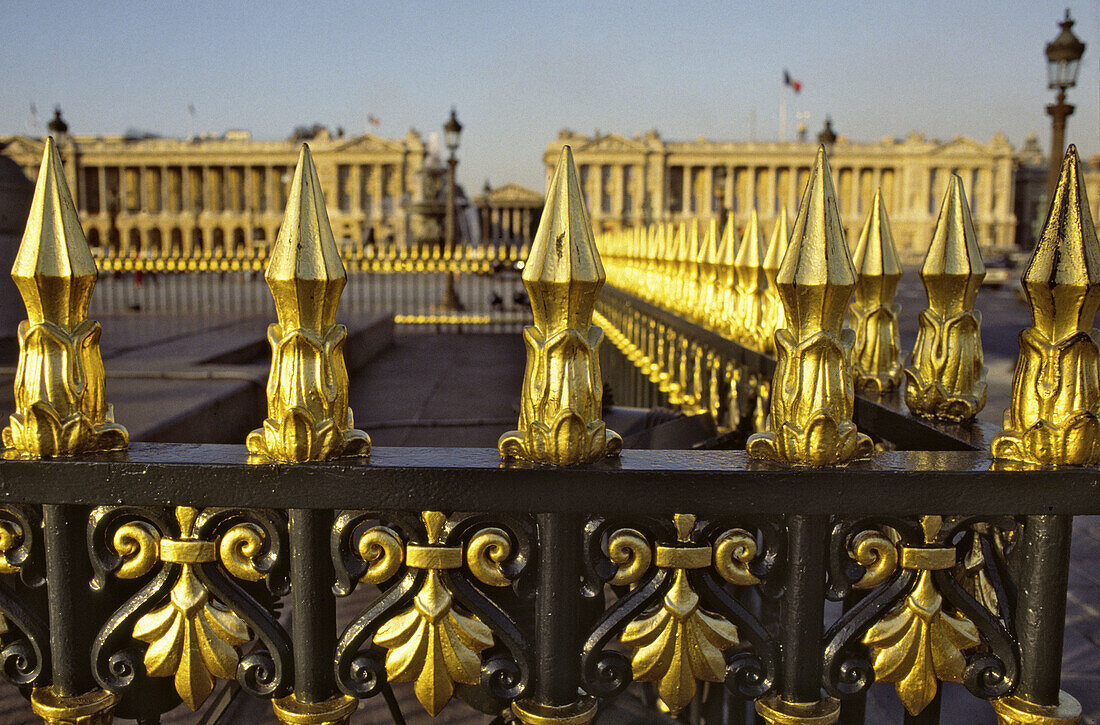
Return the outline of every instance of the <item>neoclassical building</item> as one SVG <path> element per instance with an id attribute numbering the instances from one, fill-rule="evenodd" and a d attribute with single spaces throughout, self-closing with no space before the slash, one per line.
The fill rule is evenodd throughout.
<path id="1" fill-rule="evenodd" d="M 494 189 L 487 182 L 481 194 L 472 200 L 477 209 L 482 243 L 515 244 L 523 245 L 532 242 L 544 203 L 544 195 L 515 183 L 510 183 Z"/>
<path id="2" fill-rule="evenodd" d="M 571 144 L 594 229 L 605 231 L 657 221 L 673 221 L 690 217 L 716 217 L 724 223 L 731 213 L 740 226 L 754 207 L 767 230 L 782 207 L 795 213 L 819 144 L 806 141 L 789 142 L 691 141 L 664 140 L 655 131 L 629 138 L 613 134 L 590 136 L 563 130 L 543 153 L 548 184 L 563 144 Z M 948 179 L 955 172 L 962 177 L 981 245 L 992 252 L 1011 250 L 1015 242 L 1016 220 L 1014 212 L 1013 177 L 1016 164 L 1014 149 L 1000 133 L 986 145 L 962 136 L 943 143 L 914 133 L 902 140 L 888 138 L 876 143 L 856 143 L 834 136 L 829 126 L 821 135 L 828 148 L 843 224 L 851 244 L 855 243 L 876 189 L 882 189 L 899 253 L 911 261 L 922 256 L 931 236 Z"/>
<path id="3" fill-rule="evenodd" d="M 300 149 L 299 141 L 256 141 L 247 132 L 235 131 L 216 138 L 178 139 L 142 137 L 70 135 L 58 116 L 51 124 L 89 243 L 128 254 L 213 252 L 220 249 L 248 248 L 271 245 L 277 233 Z M 323 131 L 308 141 L 326 197 L 334 235 L 343 244 L 392 241 L 403 246 L 414 237 L 416 221 L 406 208 L 422 198 L 423 175 L 419 173 L 427 152 L 421 137 L 412 129 L 403 139 L 384 139 L 373 136 L 335 137 Z M 35 180 L 45 144 L 42 139 L 18 135 L 0 137 L 0 154 L 19 165 L 30 180 Z"/>

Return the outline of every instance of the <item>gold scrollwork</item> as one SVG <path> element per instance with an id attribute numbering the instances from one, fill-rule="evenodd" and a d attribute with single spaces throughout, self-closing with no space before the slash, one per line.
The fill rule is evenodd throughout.
<path id="1" fill-rule="evenodd" d="M 391 528 L 384 526 L 375 526 L 364 532 L 357 543 L 358 554 L 368 565 L 366 572 L 360 577 L 360 581 L 367 584 L 380 584 L 396 574 L 404 560 L 404 549 L 399 535 Z"/>
<path id="2" fill-rule="evenodd" d="M 896 545 L 878 530 L 864 530 L 851 537 L 847 547 L 850 558 L 865 569 L 863 576 L 852 585 L 856 589 L 872 589 L 884 582 L 896 571 L 898 564 L 898 553 Z"/>
<path id="3" fill-rule="evenodd" d="M 246 581 L 259 581 L 263 579 L 265 574 L 257 570 L 252 560 L 261 552 L 265 539 L 264 532 L 257 525 L 250 523 L 241 523 L 233 527 L 223 535 L 219 544 L 219 556 L 223 565 L 233 576 Z"/>
<path id="4" fill-rule="evenodd" d="M 471 573 L 482 582 L 488 585 L 498 587 L 508 586 L 511 582 L 504 574 L 501 565 L 511 555 L 512 545 L 508 534 L 500 528 L 490 527 L 479 531 L 471 538 L 466 551 L 466 564 Z"/>
<path id="5" fill-rule="evenodd" d="M 623 528 L 614 532 L 609 536 L 607 546 L 609 560 L 619 568 L 608 583 L 615 586 L 620 586 L 634 584 L 639 581 L 652 564 L 653 556 L 652 549 L 643 534 L 635 529 Z"/>
<path id="6" fill-rule="evenodd" d="M 159 559 L 160 534 L 150 525 L 144 522 L 134 521 L 120 526 L 115 532 L 112 538 L 112 544 L 115 550 L 124 561 L 115 574 L 119 579 L 132 579 L 140 577 L 149 572 Z"/>
<path id="7" fill-rule="evenodd" d="M 192 531 L 197 511 L 189 507 L 177 507 L 176 516 L 179 521 L 181 540 L 160 540 L 160 560 L 180 565 L 179 575 L 167 602 L 138 619 L 134 624 L 133 637 L 149 644 L 144 657 L 145 668 L 150 677 L 174 677 L 176 692 L 195 711 L 212 692 L 215 678 L 233 679 L 239 659 L 238 647 L 251 639 L 246 622 L 212 597 L 195 573 L 195 565 L 216 561 L 217 553 L 212 542 L 199 541 Z"/>
<path id="8" fill-rule="evenodd" d="M 714 568 L 725 580 L 737 585 L 749 586 L 757 584 L 760 580 L 750 572 L 749 565 L 757 555 L 758 549 L 756 538 L 745 529 L 735 528 L 727 531 L 720 535 L 714 545 Z"/>
<path id="9" fill-rule="evenodd" d="M 392 682 L 413 682 L 416 697 L 429 714 L 435 716 L 453 695 L 455 683 L 478 684 L 482 662 L 479 653 L 493 645 L 492 631 L 473 614 L 466 615 L 457 606 L 440 573 L 444 568 L 458 568 L 463 564 L 462 550 L 442 544 L 446 516 L 439 512 L 424 512 L 422 516 L 428 536 L 428 545 L 417 545 L 415 557 L 411 544 L 406 555 L 407 566 L 425 569 L 425 576 L 411 606 L 384 623 L 374 635 L 374 643 L 388 650 L 385 663 L 388 678 Z M 484 540 L 487 546 L 492 544 L 491 536 Z"/>
<path id="10" fill-rule="evenodd" d="M 0 520 L 0 574 L 11 574 L 18 573 L 21 567 L 10 562 L 8 558 L 9 553 L 19 547 L 24 539 L 24 533 L 20 525 L 12 521 Z"/>

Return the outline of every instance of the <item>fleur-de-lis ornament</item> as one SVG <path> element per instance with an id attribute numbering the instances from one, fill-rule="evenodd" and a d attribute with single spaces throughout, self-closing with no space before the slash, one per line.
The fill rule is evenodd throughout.
<path id="1" fill-rule="evenodd" d="M 918 570 L 917 583 L 904 599 L 866 632 L 862 641 L 871 649 L 876 680 L 896 683 L 897 694 L 911 715 L 918 715 L 936 695 L 939 681 L 962 681 L 966 665 L 965 651 L 981 644 L 976 626 L 963 615 L 951 613 L 944 609 L 942 597 L 935 587 L 932 571 L 939 569 L 950 569 L 955 565 L 956 553 L 952 546 L 933 546 L 943 519 L 937 516 L 927 516 L 922 518 L 927 548 L 899 547 L 899 562 L 901 567 Z"/>
<path id="2" fill-rule="evenodd" d="M 404 557 L 408 566 L 426 570 L 423 582 L 411 606 L 382 625 L 374 636 L 374 643 L 387 649 L 386 668 L 388 678 L 394 682 L 413 682 L 415 695 L 431 716 L 435 716 L 452 697 L 455 683 L 478 684 L 481 671 L 480 652 L 493 645 L 492 631 L 475 616 L 463 613 L 456 607 L 452 594 L 442 579 L 441 570 L 459 568 L 464 564 L 462 548 L 443 546 L 443 539 L 446 516 L 440 512 L 424 512 L 422 516 L 428 536 L 428 546 L 409 544 Z"/>
<path id="3" fill-rule="evenodd" d="M 167 602 L 135 621 L 132 637 L 150 645 L 144 656 L 144 665 L 150 677 L 174 677 L 176 691 L 192 710 L 197 710 L 212 692 L 215 678 L 234 679 L 239 658 L 236 647 L 249 641 L 251 637 L 246 623 L 233 612 L 212 597 L 196 574 L 196 566 L 217 560 L 218 553 L 214 542 L 199 540 L 193 532 L 197 509 L 177 506 L 176 515 L 180 528 L 180 539 L 159 539 L 159 559 L 180 565 L 178 577 Z"/>

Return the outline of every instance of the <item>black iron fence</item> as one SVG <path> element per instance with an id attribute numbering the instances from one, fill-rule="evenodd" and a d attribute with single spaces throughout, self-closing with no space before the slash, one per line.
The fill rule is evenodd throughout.
<path id="1" fill-rule="evenodd" d="M 307 150 L 303 150 L 284 227 L 266 272 L 279 321 L 268 330 L 273 351 L 268 417 L 243 446 L 129 443 L 106 403 L 96 324 L 83 317 L 96 274 L 50 142 L 36 192 L 39 226 L 30 225 L 13 272 L 27 302 L 15 403 L 0 469 L 0 666 L 46 722 L 154 721 L 181 702 L 199 708 L 223 678 L 271 704 L 286 723 L 346 723 L 362 700 L 382 696 L 395 723 L 404 721 L 393 691 L 407 686 L 433 716 L 457 696 L 496 722 L 587 724 L 635 682 L 645 686 L 654 709 L 703 722 L 860 723 L 867 689 L 874 680 L 895 683 L 908 723 L 938 723 L 941 682 L 958 681 L 1008 723 L 1074 723 L 1081 709 L 1059 686 L 1072 516 L 1100 513 L 1095 340 L 1079 330 L 1096 315 L 1099 276 L 1056 293 L 1028 332 L 1009 425 L 996 439 L 958 413 L 975 407 L 971 340 L 973 263 L 945 283 L 964 304 L 940 309 L 931 283 L 928 329 L 955 337 L 946 354 L 925 365 L 914 351 L 903 406 L 884 380 L 901 381 L 898 360 L 890 360 L 889 302 L 879 283 L 877 306 L 858 293 L 854 324 L 879 352 L 869 356 L 841 325 L 853 286 L 850 261 L 828 224 L 832 190 L 822 152 L 773 283 L 786 314 L 768 355 L 758 330 L 768 318 L 765 247 L 747 235 L 737 255 L 673 229 L 664 242 L 605 242 L 605 257 L 622 288 L 599 290 L 604 276 L 566 149 L 523 277 L 535 313 L 523 336 L 528 359 L 518 430 L 502 435 L 500 450 L 377 448 L 351 422 L 336 309 L 345 270 L 315 224 L 324 202 Z M 711 413 L 727 433 L 751 433 L 747 450 L 627 451 L 599 418 L 599 349 L 603 333 L 609 378 L 635 401 Z M 1070 153 L 1052 210 L 1056 261 L 1081 252 L 1089 275 L 1100 255 Z M 966 214 L 943 214 L 953 254 L 968 254 Z M 1058 406 L 1028 408 L 1028 382 L 1039 378 Z M 906 411 L 936 404 L 962 421 L 933 424 Z M 347 619 L 337 618 L 337 601 L 366 590 L 365 602 Z M 1036 299 L 1067 278 L 1025 279 Z M 875 379 L 874 393 L 851 394 L 857 376 Z M 738 322 L 735 330 L 714 329 L 717 311 Z M 1064 323 L 1050 346 L 1045 314 Z M 826 619 L 827 601 L 844 603 Z"/>

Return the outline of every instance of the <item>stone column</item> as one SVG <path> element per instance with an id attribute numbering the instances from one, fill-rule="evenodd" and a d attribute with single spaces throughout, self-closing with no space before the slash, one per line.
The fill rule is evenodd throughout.
<path id="1" fill-rule="evenodd" d="M 765 198 L 763 204 L 764 208 L 762 216 L 771 217 L 775 215 L 776 211 L 776 202 L 778 192 L 777 187 L 778 181 L 777 166 L 772 165 L 767 168 L 768 177 L 766 185 L 766 189 Z"/>
<path id="2" fill-rule="evenodd" d="M 530 244 L 531 210 L 529 209 L 523 209 L 521 213 L 521 243 L 526 244 Z"/>
<path id="3" fill-rule="evenodd" d="M 603 219 L 602 201 L 603 191 L 603 164 L 590 165 L 589 179 L 591 188 L 591 204 L 588 210 L 591 218 Z"/>
<path id="4" fill-rule="evenodd" d="M 709 164 L 703 168 L 703 197 L 700 210 L 702 216 L 707 217 L 714 215 L 713 203 L 714 193 L 714 167 Z"/>
<path id="5" fill-rule="evenodd" d="M 732 215 L 734 195 L 735 191 L 734 172 L 735 167 L 731 165 L 726 166 L 725 186 L 723 189 L 723 202 L 724 206 Z"/>
<path id="6" fill-rule="evenodd" d="M 614 191 L 611 201 L 611 213 L 617 219 L 621 219 L 623 215 L 623 204 L 625 191 L 623 165 L 617 164 L 612 167 L 612 187 Z"/>
<path id="7" fill-rule="evenodd" d="M 680 190 L 681 201 L 680 202 L 680 213 L 685 216 L 690 215 L 691 211 L 691 200 L 693 191 L 694 181 L 692 177 L 692 167 L 684 163 L 683 181 Z"/>
<path id="8" fill-rule="evenodd" d="M 100 165 L 97 170 L 99 185 L 99 206 L 100 212 L 104 217 L 108 216 L 108 204 L 107 206 L 108 194 L 106 176 L 106 166 Z M 107 244 L 106 237 L 103 241 L 105 248 Z"/>

